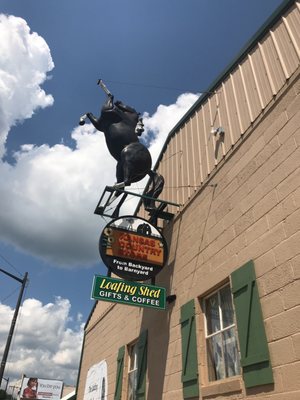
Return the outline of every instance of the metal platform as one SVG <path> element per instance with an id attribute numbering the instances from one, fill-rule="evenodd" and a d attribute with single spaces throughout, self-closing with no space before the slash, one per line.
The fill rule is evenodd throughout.
<path id="1" fill-rule="evenodd" d="M 149 214 L 149 223 L 157 226 L 157 220 L 160 219 L 170 221 L 173 217 L 175 215 L 165 210 L 168 205 L 171 205 L 175 207 L 179 207 L 182 205 L 162 200 L 144 195 L 142 195 L 122 189 L 117 189 L 110 186 L 106 186 L 96 207 L 94 214 L 107 217 L 114 218 L 118 218 L 120 210 L 128 195 L 138 197 L 142 199 L 153 200 L 157 203 L 159 203 L 158 207 L 151 209 L 145 209 Z"/>

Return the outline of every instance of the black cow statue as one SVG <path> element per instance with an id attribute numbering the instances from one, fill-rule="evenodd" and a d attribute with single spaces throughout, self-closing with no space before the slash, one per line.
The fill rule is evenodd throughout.
<path id="1" fill-rule="evenodd" d="M 130 184 L 141 180 L 148 174 L 150 177 L 150 188 L 145 195 L 157 199 L 164 186 L 164 178 L 157 173 L 151 170 L 152 160 L 149 150 L 140 142 L 138 137 L 144 132 L 142 120 L 136 110 L 124 104 L 120 101 L 114 102 L 114 97 L 108 90 L 101 79 L 98 83 L 103 89 L 107 95 L 107 99 L 102 107 L 100 117 L 96 118 L 92 113 L 88 112 L 81 117 L 79 124 L 84 126 L 87 117 L 98 131 L 102 131 L 105 136 L 107 146 L 110 153 L 117 161 L 116 174 L 117 182 L 113 187 L 116 189 L 122 189 L 126 186 L 130 186 Z M 147 211 L 155 210 L 155 200 L 144 199 L 144 206 Z M 116 192 L 115 197 L 120 193 Z"/>

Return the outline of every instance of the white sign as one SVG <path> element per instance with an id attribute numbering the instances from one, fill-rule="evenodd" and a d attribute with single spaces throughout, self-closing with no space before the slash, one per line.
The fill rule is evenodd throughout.
<path id="1" fill-rule="evenodd" d="M 107 380 L 107 364 L 105 360 L 104 360 L 99 363 L 94 365 L 88 370 L 83 400 L 107 400 L 108 383 Z"/>
<path id="2" fill-rule="evenodd" d="M 29 399 L 44 400 L 59 400 L 61 397 L 63 385 L 62 381 L 42 379 L 35 377 L 29 377 L 31 378 L 24 377 L 23 380 L 21 389 L 20 394 L 20 399 L 23 400 Z"/>

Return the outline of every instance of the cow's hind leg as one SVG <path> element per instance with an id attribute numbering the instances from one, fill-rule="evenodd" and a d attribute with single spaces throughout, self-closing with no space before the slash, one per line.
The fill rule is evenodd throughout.
<path id="1" fill-rule="evenodd" d="M 162 192 L 164 185 L 164 180 L 163 176 L 153 171 L 151 171 L 148 173 L 150 177 L 150 188 L 145 194 L 146 196 L 151 197 L 155 199 L 157 199 L 161 192 Z M 151 199 L 143 199 L 144 206 L 146 211 L 150 211 L 156 208 L 155 205 L 155 200 Z"/>

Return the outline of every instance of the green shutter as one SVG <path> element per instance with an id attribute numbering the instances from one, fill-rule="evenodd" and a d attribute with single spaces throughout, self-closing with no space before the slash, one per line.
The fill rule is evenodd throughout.
<path id="1" fill-rule="evenodd" d="M 186 399 L 199 396 L 198 370 L 197 351 L 196 331 L 195 318 L 195 309 L 194 300 L 192 300 L 187 303 L 181 307 L 181 319 L 180 321 L 181 325 L 182 345 L 182 374 L 183 394 L 183 398 Z"/>
<path id="2" fill-rule="evenodd" d="M 264 324 L 257 286 L 254 266 L 253 261 L 250 261 L 231 274 L 233 299 L 235 307 L 237 325 L 241 355 L 241 364 L 243 368 L 243 376 L 246 388 L 266 384 L 273 383 L 273 375 L 270 360 L 267 340 L 265 332 Z"/>
<path id="3" fill-rule="evenodd" d="M 138 341 L 137 348 L 137 361 L 138 365 L 137 372 L 137 390 L 136 395 L 138 400 L 144 400 L 146 397 L 146 382 L 147 360 L 147 329 L 140 334 Z"/>
<path id="4" fill-rule="evenodd" d="M 122 389 L 123 373 L 124 362 L 125 346 L 122 346 L 119 350 L 118 352 L 117 363 L 116 385 L 115 388 L 114 400 L 121 400 Z"/>

